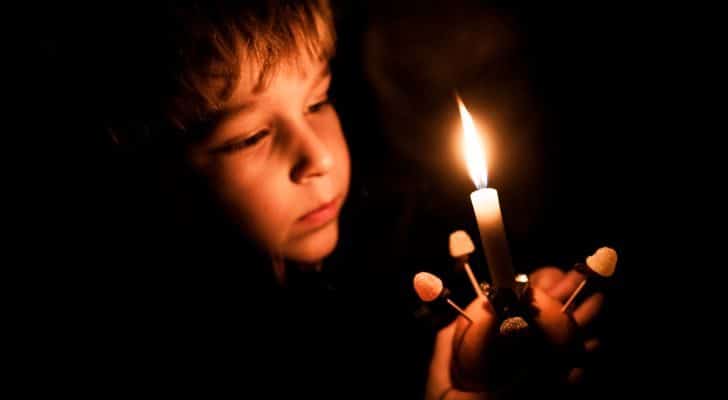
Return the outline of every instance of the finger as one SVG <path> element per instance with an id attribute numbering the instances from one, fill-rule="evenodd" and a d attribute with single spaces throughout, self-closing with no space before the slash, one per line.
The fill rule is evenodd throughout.
<path id="1" fill-rule="evenodd" d="M 452 381 L 456 383 L 459 389 L 463 389 L 476 392 L 485 388 L 486 380 L 482 372 L 492 365 L 488 360 L 492 357 L 493 350 L 491 345 L 497 334 L 498 330 L 497 317 L 491 305 L 486 297 L 478 297 L 464 309 L 472 317 L 472 323 L 459 316 L 456 321 L 456 330 L 453 338 L 452 365 L 458 367 L 452 369 Z"/>
<path id="2" fill-rule="evenodd" d="M 572 315 L 577 325 L 583 327 L 593 320 L 599 313 L 604 301 L 604 295 L 601 293 L 595 293 L 589 297 L 575 309 Z"/>
<path id="3" fill-rule="evenodd" d="M 433 354 L 433 364 L 437 364 L 434 362 L 444 363 L 442 362 L 448 363 L 451 357 L 452 345 L 452 340 L 455 330 L 455 323 L 450 323 L 439 331 L 436 337 Z"/>
<path id="4" fill-rule="evenodd" d="M 562 312 L 561 311 L 562 304 L 544 291 L 536 288 L 531 291 L 532 297 L 532 305 L 538 311 L 534 316 L 534 321 L 539 327 L 542 332 L 549 343 L 557 345 L 565 345 L 570 342 L 576 333 L 577 326 L 573 320 L 573 316 Z"/>
<path id="5" fill-rule="evenodd" d="M 435 341 L 432 358 L 430 364 L 429 374 L 426 386 L 426 399 L 438 399 L 446 390 L 452 386 L 450 371 L 450 364 L 452 357 L 452 340 L 455 330 L 455 323 L 452 323 L 439 331 Z"/>
<path id="6" fill-rule="evenodd" d="M 438 400 L 442 399 L 453 400 L 488 400 L 488 394 L 477 392 L 463 392 L 453 388 L 450 373 L 450 365 L 452 358 L 452 342 L 456 327 L 455 323 L 452 323 L 439 331 L 436 337 L 432 360 L 431 360 L 428 380 L 426 385 L 425 400 Z"/>
<path id="7" fill-rule="evenodd" d="M 455 344 L 457 353 L 454 357 L 461 363 L 465 365 L 477 365 L 477 360 L 479 360 L 489 344 L 497 329 L 497 318 L 490 302 L 484 297 L 478 297 L 465 308 L 465 312 L 474 320 L 471 323 L 461 316 L 456 319 L 456 332 L 453 339 Z"/>
<path id="8" fill-rule="evenodd" d="M 563 278 L 564 272 L 560 269 L 556 267 L 550 266 L 540 268 L 531 273 L 529 279 L 530 285 L 533 287 L 537 287 L 545 291 L 549 290 Z"/>
<path id="9" fill-rule="evenodd" d="M 585 278 L 584 274 L 573 269 L 564 275 L 562 279 L 547 291 L 549 295 L 563 303 L 571 296 L 574 291 Z"/>

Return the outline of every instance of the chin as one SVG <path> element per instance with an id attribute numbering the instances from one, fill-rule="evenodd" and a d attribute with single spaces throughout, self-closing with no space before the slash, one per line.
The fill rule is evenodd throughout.
<path id="1" fill-rule="evenodd" d="M 293 261 L 305 263 L 318 263 L 332 253 L 335 248 L 338 241 L 338 220 L 334 221 L 315 231 L 307 234 L 302 237 L 295 240 L 291 245 L 286 253 L 286 258 Z"/>

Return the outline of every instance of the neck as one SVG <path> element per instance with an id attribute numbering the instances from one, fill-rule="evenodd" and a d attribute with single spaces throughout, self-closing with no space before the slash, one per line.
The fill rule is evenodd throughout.
<path id="1" fill-rule="evenodd" d="M 303 272 L 321 272 L 323 265 L 322 261 L 311 263 L 307 263 L 288 261 L 280 257 L 274 257 L 272 260 L 272 266 L 277 283 L 282 286 L 286 286 L 286 280 L 287 270 L 293 268 Z"/>

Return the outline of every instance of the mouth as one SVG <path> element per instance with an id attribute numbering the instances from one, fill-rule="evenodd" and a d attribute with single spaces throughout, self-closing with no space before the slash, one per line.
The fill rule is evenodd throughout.
<path id="1" fill-rule="evenodd" d="M 314 227 L 326 224 L 335 218 L 338 214 L 340 207 L 342 198 L 341 194 L 332 200 L 322 204 L 298 218 L 297 222 L 310 227 Z"/>

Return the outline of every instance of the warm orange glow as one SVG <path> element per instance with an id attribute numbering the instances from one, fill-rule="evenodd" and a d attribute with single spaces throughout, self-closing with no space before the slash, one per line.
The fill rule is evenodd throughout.
<path id="1" fill-rule="evenodd" d="M 471 116 L 459 96 L 457 98 L 463 128 L 464 138 L 463 144 L 465 157 L 469 173 L 476 187 L 484 189 L 487 185 L 487 166 L 484 149 Z"/>

